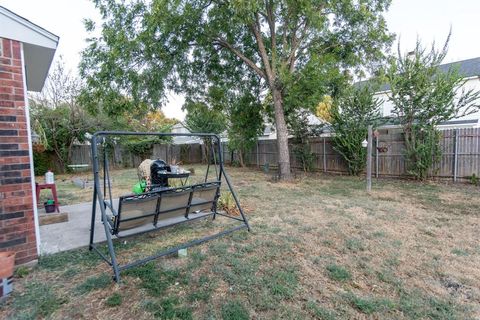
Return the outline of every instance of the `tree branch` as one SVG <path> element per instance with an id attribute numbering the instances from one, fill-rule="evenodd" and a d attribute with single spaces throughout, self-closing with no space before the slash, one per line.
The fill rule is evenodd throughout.
<path id="1" fill-rule="evenodd" d="M 293 72 L 295 68 L 296 57 L 296 53 L 307 34 L 308 25 L 308 21 L 305 19 L 304 21 L 299 24 L 295 29 L 292 36 L 291 51 L 289 56 L 287 60 L 287 65 L 289 65 L 289 68 L 290 72 Z M 301 26 L 303 22 L 303 28 L 301 32 L 299 37 L 297 37 L 297 31 Z"/>
<path id="2" fill-rule="evenodd" d="M 271 47 L 272 57 L 271 61 L 272 65 L 276 65 L 275 59 L 276 61 L 276 36 L 275 23 L 275 19 L 273 11 L 273 4 L 272 0 L 267 0 L 265 1 L 266 7 L 267 16 L 266 16 L 270 31 L 271 39 Z"/>
<path id="3" fill-rule="evenodd" d="M 274 85 L 275 75 L 273 71 L 272 73 L 272 70 L 266 50 L 263 39 L 260 29 L 260 25 L 259 20 L 258 13 L 255 13 L 255 22 L 250 25 L 250 27 L 252 30 L 257 41 L 257 44 L 259 51 L 261 57 L 264 65 L 265 72 L 267 77 L 266 78 L 270 85 Z"/>
<path id="4" fill-rule="evenodd" d="M 267 79 L 265 72 L 260 68 L 250 59 L 244 55 L 244 54 L 234 47 L 229 43 L 222 39 L 217 39 L 213 41 L 222 47 L 230 51 L 243 61 L 251 68 L 261 77 L 265 79 Z"/>

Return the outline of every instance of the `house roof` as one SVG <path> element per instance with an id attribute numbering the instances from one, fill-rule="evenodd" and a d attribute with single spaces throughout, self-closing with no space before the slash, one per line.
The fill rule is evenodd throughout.
<path id="1" fill-rule="evenodd" d="M 472 119 L 454 119 L 440 122 L 438 125 L 440 128 L 445 127 L 453 127 L 472 126 L 476 126 L 479 124 L 480 120 L 476 118 Z M 391 116 L 383 118 L 380 128 L 385 127 L 400 127 L 401 124 L 399 119 L 396 117 Z"/>
<path id="2" fill-rule="evenodd" d="M 454 62 L 440 65 L 439 68 L 442 72 L 446 72 L 452 68 L 458 68 L 459 74 L 466 78 L 475 77 L 480 76 L 480 57 L 475 58 Z M 377 90 L 377 92 L 388 91 L 390 90 L 390 84 L 382 84 Z M 355 84 L 357 86 L 362 87 L 370 83 L 371 79 L 368 80 L 360 81 Z"/>
<path id="3" fill-rule="evenodd" d="M 0 38 L 15 40 L 23 43 L 23 51 L 26 74 L 27 89 L 31 91 L 41 91 L 48 74 L 49 69 L 51 64 L 59 41 L 59 37 L 43 28 L 20 16 L 9 10 L 4 7 L 0 6 Z"/>

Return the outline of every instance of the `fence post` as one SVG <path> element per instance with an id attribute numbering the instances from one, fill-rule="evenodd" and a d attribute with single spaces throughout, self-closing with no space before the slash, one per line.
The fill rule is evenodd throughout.
<path id="1" fill-rule="evenodd" d="M 257 138 L 256 149 L 256 161 L 257 167 L 260 167 L 259 162 L 259 142 Z"/>
<path id="2" fill-rule="evenodd" d="M 458 159 L 458 142 L 459 138 L 458 133 L 458 129 L 455 129 L 454 132 L 454 158 L 453 179 L 455 183 L 457 181 Z"/>
<path id="3" fill-rule="evenodd" d="M 376 178 L 380 177 L 379 176 L 379 152 L 378 148 L 379 144 L 378 142 L 379 138 L 377 135 L 375 139 L 376 145 L 376 157 L 375 162 L 376 160 L 376 166 L 375 170 Z"/>
<path id="4" fill-rule="evenodd" d="M 371 186 L 372 166 L 372 146 L 373 142 L 372 140 L 373 130 L 372 125 L 368 125 L 368 135 L 367 154 L 367 192 L 371 193 Z"/>
<path id="5" fill-rule="evenodd" d="M 326 139 L 324 136 L 323 141 L 323 164 L 325 174 L 327 172 L 327 168 L 326 153 Z"/>

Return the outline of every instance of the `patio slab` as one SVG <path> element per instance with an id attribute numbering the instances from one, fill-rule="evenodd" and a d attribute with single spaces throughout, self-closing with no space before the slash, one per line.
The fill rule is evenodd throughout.
<path id="1" fill-rule="evenodd" d="M 92 202 L 59 207 L 60 211 L 68 213 L 68 222 L 59 223 L 40 226 L 40 254 L 44 255 L 88 246 L 89 240 L 91 217 Z M 106 238 L 103 225 L 100 220 L 100 212 L 98 204 L 95 225 L 95 232 L 94 243 L 106 241 Z M 180 217 L 176 217 L 167 220 L 159 221 L 158 225 L 159 227 L 187 219 Z M 130 233 L 134 233 L 152 229 L 152 224 L 133 229 Z M 118 208 L 118 199 L 114 199 L 113 204 L 114 208 Z M 196 216 L 208 214 L 197 213 Z M 128 235 L 127 231 L 122 234 Z"/>

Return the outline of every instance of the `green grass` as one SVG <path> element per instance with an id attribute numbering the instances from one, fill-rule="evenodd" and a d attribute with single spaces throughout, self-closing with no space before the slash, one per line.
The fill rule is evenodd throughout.
<path id="1" fill-rule="evenodd" d="M 93 276 L 88 278 L 82 283 L 75 288 L 76 293 L 81 295 L 84 294 L 91 292 L 91 291 L 106 288 L 112 285 L 112 278 L 110 275 L 106 274 L 102 274 L 98 276 Z"/>
<path id="2" fill-rule="evenodd" d="M 326 267 L 329 277 L 334 280 L 339 281 L 347 281 L 351 279 L 352 277 L 350 272 L 345 268 L 341 266 L 339 266 L 335 264 L 331 264 Z"/>
<path id="3" fill-rule="evenodd" d="M 172 297 L 168 297 L 163 299 L 159 302 L 155 302 L 149 301 L 146 303 L 145 308 L 148 311 L 157 319 L 170 320 L 168 319 L 185 320 L 192 320 L 193 318 L 192 312 L 190 308 L 179 306 L 179 302 L 177 298 Z"/>
<path id="4" fill-rule="evenodd" d="M 345 241 L 345 245 L 347 249 L 353 252 L 365 251 L 365 247 L 361 239 L 354 238 L 350 238 Z"/>
<path id="5" fill-rule="evenodd" d="M 38 264 L 41 269 L 54 270 L 61 270 L 66 268 L 69 266 L 73 266 L 78 265 L 90 267 L 94 266 L 100 263 L 101 261 L 100 257 L 94 252 L 87 249 L 79 249 L 77 250 L 72 250 L 54 254 L 41 256 Z"/>
<path id="6" fill-rule="evenodd" d="M 222 319 L 225 320 L 246 320 L 250 319 L 249 313 L 248 311 L 243 304 L 239 301 L 235 300 L 236 301 L 229 301 L 222 305 L 221 310 Z"/>
<path id="7" fill-rule="evenodd" d="M 19 266 L 15 271 L 14 273 L 15 277 L 21 278 L 25 278 L 30 273 L 30 269 L 28 267 L 24 266 Z"/>
<path id="8" fill-rule="evenodd" d="M 114 293 L 105 300 L 105 304 L 109 307 L 116 307 L 121 305 L 123 301 L 123 300 L 122 296 L 118 293 Z"/>
<path id="9" fill-rule="evenodd" d="M 62 305 L 68 302 L 68 298 L 56 292 L 56 288 L 44 283 L 34 281 L 27 284 L 23 293 L 15 293 L 14 296 L 13 309 L 15 310 L 17 319 L 28 319 L 47 318 L 54 312 L 62 307 Z"/>
<path id="10" fill-rule="evenodd" d="M 315 316 L 315 318 L 322 320 L 335 320 L 336 318 L 335 313 L 325 308 L 320 306 L 316 303 L 312 301 L 308 301 L 307 306 L 308 310 Z"/>
<path id="11" fill-rule="evenodd" d="M 402 291 L 400 296 L 398 309 L 404 313 L 409 319 L 431 319 L 440 320 L 447 319 L 451 320 L 456 319 L 461 319 L 465 318 L 459 315 L 467 310 L 461 310 L 461 308 L 450 300 L 448 299 L 440 299 L 423 295 L 417 290 L 410 292 Z"/>
<path id="12" fill-rule="evenodd" d="M 264 282 L 264 285 L 268 288 L 271 295 L 279 299 L 291 298 L 295 294 L 298 284 L 298 277 L 295 269 L 291 267 L 289 267 L 282 269 L 273 269 L 267 271 L 267 275 L 263 278 Z"/>
<path id="13" fill-rule="evenodd" d="M 385 298 L 371 297 L 373 296 L 367 297 L 361 297 L 356 295 L 352 293 L 345 294 L 345 299 L 354 307 L 363 313 L 370 315 L 374 313 L 382 311 L 382 312 L 389 311 L 395 308 L 395 304 L 390 300 Z"/>
<path id="14" fill-rule="evenodd" d="M 127 270 L 124 274 L 130 276 L 137 277 L 141 279 L 141 286 L 146 289 L 149 295 L 157 297 L 163 296 L 166 291 L 170 285 L 174 284 L 180 277 L 180 272 L 177 270 L 164 270 L 157 268 L 153 262 L 148 263 L 148 264 L 135 268 Z"/>
<path id="15" fill-rule="evenodd" d="M 451 253 L 457 256 L 467 256 L 469 255 L 468 251 L 462 249 L 456 248 L 452 250 Z"/>
<path id="16" fill-rule="evenodd" d="M 209 301 L 215 288 L 215 280 L 205 275 L 201 275 L 197 282 L 193 282 L 192 288 L 197 288 L 190 291 L 188 295 L 187 299 L 192 302 L 201 301 L 205 302 Z"/>

